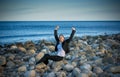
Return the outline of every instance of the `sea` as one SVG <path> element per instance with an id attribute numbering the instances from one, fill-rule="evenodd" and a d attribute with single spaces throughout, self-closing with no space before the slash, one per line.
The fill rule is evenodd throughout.
<path id="1" fill-rule="evenodd" d="M 70 28 L 74 27 L 76 28 L 76 32 L 75 36 L 81 37 L 84 36 L 88 35 L 93 36 L 99 35 L 112 34 L 120 33 L 120 21 L 0 21 L 0 44 L 14 43 L 17 42 L 23 42 L 31 40 L 33 41 L 37 41 L 45 39 L 46 40 L 54 40 L 54 29 L 57 25 L 59 26 L 58 35 L 61 34 L 62 34 L 66 37 L 69 37 L 71 33 L 72 29 Z"/>

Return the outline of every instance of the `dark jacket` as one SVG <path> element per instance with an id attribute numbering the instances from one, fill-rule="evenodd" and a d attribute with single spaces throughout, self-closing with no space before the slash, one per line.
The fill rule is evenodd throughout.
<path id="1" fill-rule="evenodd" d="M 62 44 L 63 50 L 64 48 L 65 53 L 69 53 L 70 52 L 69 49 L 69 44 L 73 37 L 76 31 L 74 30 L 72 30 L 72 32 L 69 38 L 65 40 Z M 57 30 L 54 30 L 54 36 L 57 42 L 56 46 L 55 47 L 55 51 L 59 50 L 57 48 L 58 43 L 59 45 L 59 40 L 57 32 Z"/>

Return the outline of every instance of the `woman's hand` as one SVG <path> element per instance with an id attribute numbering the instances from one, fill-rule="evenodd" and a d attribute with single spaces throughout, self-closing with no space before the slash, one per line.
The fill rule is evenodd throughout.
<path id="1" fill-rule="evenodd" d="M 72 30 L 76 30 L 73 26 L 72 29 Z"/>
<path id="2" fill-rule="evenodd" d="M 56 25 L 55 30 L 58 30 L 59 28 L 59 26 L 57 26 Z"/>

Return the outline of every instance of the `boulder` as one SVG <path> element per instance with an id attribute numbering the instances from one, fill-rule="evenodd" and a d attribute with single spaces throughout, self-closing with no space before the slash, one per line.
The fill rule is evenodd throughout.
<path id="1" fill-rule="evenodd" d="M 27 50 L 28 54 L 32 54 L 30 55 L 35 54 L 36 51 L 34 49 L 29 49 L 28 52 Z"/>
<path id="2" fill-rule="evenodd" d="M 6 57 L 2 56 L 0 56 L 0 65 L 5 65 L 6 63 Z"/>
<path id="3" fill-rule="evenodd" d="M 23 66 L 22 66 L 18 68 L 18 72 L 25 72 L 27 69 L 25 65 Z"/>
<path id="4" fill-rule="evenodd" d="M 74 66 L 70 64 L 67 64 L 63 66 L 63 68 L 65 71 L 69 71 L 68 72 L 73 70 Z"/>
<path id="5" fill-rule="evenodd" d="M 88 74 L 84 73 L 80 73 L 80 75 L 76 77 L 89 77 Z"/>
<path id="6" fill-rule="evenodd" d="M 81 70 L 78 68 L 74 68 L 72 72 L 72 77 L 79 77 Z"/>
<path id="7" fill-rule="evenodd" d="M 55 51 L 55 46 L 54 45 L 51 45 L 47 46 L 50 51 Z"/>
<path id="8" fill-rule="evenodd" d="M 26 49 L 23 47 L 18 47 L 18 51 L 19 50 L 24 53 L 26 53 Z"/>
<path id="9" fill-rule="evenodd" d="M 58 77 L 66 77 L 66 73 L 63 71 L 59 71 L 61 72 L 57 72 L 56 75 Z"/>
<path id="10" fill-rule="evenodd" d="M 24 75 L 26 77 L 36 77 L 36 71 L 34 70 L 29 70 L 31 71 L 26 71 Z"/>
<path id="11" fill-rule="evenodd" d="M 53 72 L 49 73 L 48 73 L 46 77 L 56 77 L 55 73 Z"/>
<path id="12" fill-rule="evenodd" d="M 90 64 L 85 63 L 79 67 L 81 68 L 79 69 L 84 70 L 91 70 L 92 68 Z"/>
<path id="13" fill-rule="evenodd" d="M 39 52 L 35 58 L 36 60 L 36 62 L 40 60 L 44 55 L 44 53 L 43 52 Z"/>
<path id="14" fill-rule="evenodd" d="M 11 62 L 13 61 L 8 61 L 7 64 L 7 66 L 11 68 L 14 67 L 15 67 L 15 63 Z"/>
<path id="15" fill-rule="evenodd" d="M 112 66 L 114 67 L 110 67 L 110 72 L 115 73 L 120 73 L 120 66 Z"/>
<path id="16" fill-rule="evenodd" d="M 103 70 L 99 67 L 94 67 L 93 70 L 94 73 L 99 74 L 103 72 Z"/>

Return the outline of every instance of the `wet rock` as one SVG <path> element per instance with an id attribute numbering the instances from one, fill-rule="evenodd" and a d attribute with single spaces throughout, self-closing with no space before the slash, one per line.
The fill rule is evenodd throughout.
<path id="1" fill-rule="evenodd" d="M 0 65 L 5 65 L 6 63 L 6 57 L 2 56 L 0 56 Z"/>
<path id="2" fill-rule="evenodd" d="M 10 54 L 8 59 L 10 60 L 14 60 L 15 56 L 16 55 Z"/>
<path id="3" fill-rule="evenodd" d="M 65 71 L 69 71 L 68 72 L 73 70 L 74 66 L 70 64 L 67 64 L 63 66 L 63 68 Z"/>
<path id="4" fill-rule="evenodd" d="M 27 69 L 25 65 L 23 66 L 22 66 L 18 68 L 18 72 L 25 72 Z"/>
<path id="5" fill-rule="evenodd" d="M 94 67 L 93 70 L 94 73 L 99 74 L 103 72 L 103 70 L 99 67 Z"/>
<path id="6" fill-rule="evenodd" d="M 40 60 L 44 55 L 44 53 L 43 52 L 39 52 L 35 58 L 36 60 L 36 62 Z"/>
<path id="7" fill-rule="evenodd" d="M 120 73 L 120 66 L 113 66 L 115 67 L 110 67 L 110 72 L 115 73 Z"/>

